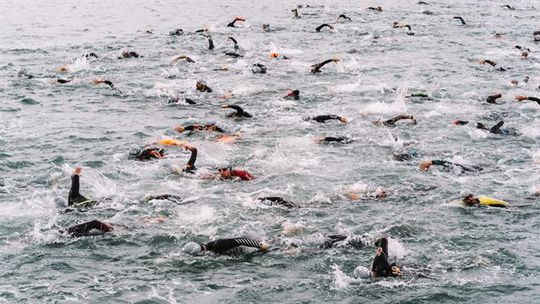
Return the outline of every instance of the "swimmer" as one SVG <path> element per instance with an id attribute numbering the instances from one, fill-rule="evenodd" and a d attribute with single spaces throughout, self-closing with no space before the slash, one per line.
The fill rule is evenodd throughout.
<path id="1" fill-rule="evenodd" d="M 487 97 L 486 102 L 490 103 L 491 104 L 500 104 L 495 101 L 503 96 L 501 95 L 503 94 L 498 93 L 497 94 L 491 95 Z"/>
<path id="2" fill-rule="evenodd" d="M 327 24 L 323 24 L 319 26 L 315 29 L 316 32 L 320 32 L 322 28 L 323 29 L 324 27 L 328 27 L 331 30 L 335 30 L 335 28 L 331 25 Z"/>
<path id="3" fill-rule="evenodd" d="M 483 59 L 478 62 L 483 65 L 488 64 L 494 67 L 498 64 L 497 63 L 491 60 L 487 59 L 485 60 Z"/>
<path id="4" fill-rule="evenodd" d="M 396 22 L 393 23 L 393 28 L 407 28 L 409 31 L 410 32 L 412 31 L 412 27 L 410 25 L 401 23 L 396 21 Z"/>
<path id="5" fill-rule="evenodd" d="M 433 165 L 438 166 L 442 166 L 445 168 L 458 167 L 463 172 L 478 172 L 483 170 L 482 168 L 477 166 L 467 167 L 460 164 L 454 163 L 448 161 L 442 160 L 426 160 L 421 162 L 419 166 L 420 170 L 424 171 L 428 171 L 431 166 Z"/>
<path id="6" fill-rule="evenodd" d="M 19 69 L 17 73 L 17 77 L 29 79 L 31 79 L 35 77 L 34 75 L 28 73 L 26 69 Z"/>
<path id="7" fill-rule="evenodd" d="M 428 5 L 430 4 L 424 1 L 418 1 L 417 4 L 420 5 Z"/>
<path id="8" fill-rule="evenodd" d="M 183 251 L 187 253 L 194 254 L 203 254 L 209 251 L 219 254 L 232 254 L 232 255 L 245 253 L 248 252 L 246 247 L 255 248 L 261 252 L 267 252 L 269 248 L 268 244 L 261 242 L 255 240 L 250 238 L 233 238 L 229 239 L 220 239 L 204 244 L 199 244 L 192 242 L 188 243 L 183 247 Z"/>
<path id="9" fill-rule="evenodd" d="M 264 24 L 263 23 L 262 28 L 264 32 L 269 32 L 271 31 L 270 26 L 270 24 Z"/>
<path id="10" fill-rule="evenodd" d="M 411 119 L 412 124 L 416 124 L 417 122 L 415 117 L 411 115 L 399 115 L 395 117 L 384 121 L 382 119 L 378 119 L 378 120 L 372 122 L 373 124 L 378 126 L 395 127 L 395 123 L 401 120 Z"/>
<path id="11" fill-rule="evenodd" d="M 466 24 L 465 20 L 461 17 L 460 16 L 456 16 L 452 18 L 458 20 L 461 22 L 461 25 L 466 25 Z"/>
<path id="12" fill-rule="evenodd" d="M 146 197 L 141 200 L 142 203 L 147 203 L 153 200 L 168 200 L 174 202 L 178 202 L 182 201 L 182 198 L 179 196 L 171 194 L 161 194 L 163 195 L 158 195 L 150 196 Z"/>
<path id="13" fill-rule="evenodd" d="M 508 207 L 508 203 L 498 200 L 486 197 L 476 197 L 472 194 L 468 194 L 468 195 L 464 197 L 462 201 L 465 205 L 470 207 L 475 206 L 489 206 L 493 207 L 506 208 Z"/>
<path id="14" fill-rule="evenodd" d="M 168 103 L 171 104 L 179 103 L 181 98 L 174 96 L 169 98 Z M 183 98 L 186 103 L 192 105 L 197 104 L 193 99 L 187 98 Z"/>
<path id="15" fill-rule="evenodd" d="M 289 99 L 287 98 L 291 98 L 295 100 L 299 100 L 300 95 L 300 91 L 298 90 L 287 90 L 285 93 L 285 94 L 284 98 Z"/>
<path id="16" fill-rule="evenodd" d="M 320 69 L 327 64 L 333 62 L 337 63 L 341 60 L 337 59 L 329 59 L 319 63 L 315 64 L 310 67 L 312 67 L 311 72 L 312 74 L 321 73 L 322 71 Z"/>
<path id="17" fill-rule="evenodd" d="M 89 199 L 80 194 L 80 187 L 79 178 L 83 169 L 77 166 L 74 171 L 71 177 L 72 182 L 68 197 L 68 206 L 81 207 L 89 207 L 97 204 L 97 201 Z"/>
<path id="18" fill-rule="evenodd" d="M 72 79 L 67 79 L 60 78 L 56 79 L 56 82 L 62 84 L 68 83 L 72 81 Z"/>
<path id="19" fill-rule="evenodd" d="M 183 170 L 183 172 L 191 174 L 193 174 L 195 173 L 197 169 L 195 166 L 195 164 L 197 156 L 197 148 L 196 148 L 192 146 L 186 145 L 184 146 L 185 150 L 189 150 L 191 153 L 190 158 L 188 161 L 188 162 Z"/>
<path id="20" fill-rule="evenodd" d="M 123 95 L 122 91 L 121 91 L 117 88 L 115 86 L 111 81 L 107 80 L 99 79 L 100 78 L 92 80 L 92 83 L 96 85 L 104 83 L 102 84 L 104 84 L 108 85 L 111 89 L 116 91 L 122 95 Z"/>
<path id="21" fill-rule="evenodd" d="M 353 142 L 353 140 L 352 139 L 345 136 L 336 136 L 338 137 L 331 136 L 328 136 L 324 137 L 319 137 L 315 138 L 315 141 L 319 143 L 336 143 L 347 144 Z"/>
<path id="22" fill-rule="evenodd" d="M 118 57 L 121 58 L 137 58 L 142 57 L 141 55 L 134 51 L 123 51 L 122 53 L 122 57 Z"/>
<path id="23" fill-rule="evenodd" d="M 260 197 L 256 199 L 266 203 L 271 206 L 282 206 L 288 208 L 299 208 L 299 206 L 290 201 L 283 199 L 285 198 L 279 197 Z"/>
<path id="24" fill-rule="evenodd" d="M 337 20 L 339 21 L 340 17 L 341 18 L 345 20 L 352 21 L 352 19 L 344 14 L 342 14 L 338 16 Z"/>
<path id="25" fill-rule="evenodd" d="M 255 74 L 266 74 L 267 70 L 267 69 L 263 64 L 257 63 L 258 64 L 253 64 L 252 68 L 252 72 Z"/>
<path id="26" fill-rule="evenodd" d="M 388 240 L 385 238 L 383 238 L 376 243 L 379 247 L 376 249 L 376 253 L 375 257 L 373 261 L 372 270 L 371 269 L 373 278 L 382 277 L 386 277 L 390 276 L 395 277 L 401 276 L 401 271 L 399 267 L 395 263 L 389 264 L 388 259 Z"/>
<path id="27" fill-rule="evenodd" d="M 235 110 L 235 112 L 228 114 L 227 117 L 232 117 L 239 118 L 243 117 L 247 118 L 251 118 L 252 116 L 252 115 L 244 111 L 240 106 L 236 105 L 222 105 L 222 108 L 230 108 Z"/>
<path id="28" fill-rule="evenodd" d="M 67 232 L 70 236 L 75 237 L 89 236 L 96 235 L 101 235 L 114 229 L 111 224 L 103 222 L 96 220 L 92 221 L 73 226 L 68 228 Z"/>
<path id="29" fill-rule="evenodd" d="M 366 9 L 373 11 L 382 12 L 383 10 L 381 6 L 376 6 L 378 7 L 369 7 Z"/>
<path id="30" fill-rule="evenodd" d="M 148 146 L 141 149 L 134 149 L 129 152 L 129 158 L 132 159 L 136 159 L 142 161 L 154 159 L 161 159 L 165 156 L 165 152 L 164 149 L 156 147 Z"/>
<path id="31" fill-rule="evenodd" d="M 290 11 L 293 13 L 293 18 L 298 19 L 302 18 L 301 17 L 299 14 L 298 9 L 294 9 Z"/>
<path id="32" fill-rule="evenodd" d="M 509 9 L 510 10 L 515 10 L 515 8 L 510 6 L 511 5 L 506 4 L 508 5 L 504 5 L 501 7 Z"/>
<path id="33" fill-rule="evenodd" d="M 240 180 L 247 181 L 255 179 L 255 178 L 252 174 L 245 170 L 242 170 L 234 169 L 230 166 L 226 166 L 228 167 L 223 167 L 218 169 L 219 177 L 222 179 L 230 179 L 239 178 Z"/>
<path id="34" fill-rule="evenodd" d="M 416 97 L 423 98 L 429 98 L 429 95 L 425 93 L 421 92 L 414 92 L 404 97 L 409 98 Z"/>
<path id="35" fill-rule="evenodd" d="M 304 120 L 312 120 L 316 121 L 320 123 L 326 123 L 326 121 L 331 120 L 338 120 L 343 123 L 348 123 L 348 122 L 347 118 L 343 116 L 331 115 L 320 115 L 313 117 L 309 117 L 306 119 Z"/>
<path id="36" fill-rule="evenodd" d="M 185 60 L 187 62 L 191 63 L 195 63 L 195 61 L 188 56 L 184 55 L 179 55 L 179 56 L 174 59 L 173 58 L 172 64 L 174 64 L 181 60 Z"/>
<path id="37" fill-rule="evenodd" d="M 380 199 L 388 197 L 389 193 L 381 187 L 376 187 L 374 190 L 373 187 L 368 187 L 364 185 L 359 186 L 357 185 L 350 185 L 352 186 L 347 186 L 345 190 L 347 195 L 351 201 L 356 201 L 362 199 L 366 199 L 375 198 Z"/>
<path id="38" fill-rule="evenodd" d="M 203 34 L 203 36 L 205 36 L 208 40 L 209 45 L 208 48 L 209 50 L 213 50 L 215 48 L 214 43 L 211 36 L 208 34 Z"/>
<path id="39" fill-rule="evenodd" d="M 272 52 L 270 53 L 270 57 L 271 59 L 282 60 L 286 60 L 290 59 L 290 58 L 282 54 L 276 53 L 277 52 Z"/>
<path id="40" fill-rule="evenodd" d="M 92 52 L 88 53 L 86 53 L 81 56 L 82 57 L 87 58 L 85 59 L 90 59 L 94 58 L 95 59 L 99 58 L 99 57 L 96 53 Z"/>
<path id="41" fill-rule="evenodd" d="M 209 87 L 208 86 L 205 81 L 199 80 L 196 84 L 196 90 L 202 92 L 206 92 L 210 93 L 214 91 Z"/>
<path id="42" fill-rule="evenodd" d="M 183 127 L 184 126 L 179 126 L 175 127 L 175 130 L 180 133 L 182 133 L 185 131 L 201 131 L 214 132 L 225 133 L 225 131 L 221 128 L 217 126 L 215 122 L 211 121 L 210 121 L 203 125 L 198 124 L 190 125 Z"/>
<path id="43" fill-rule="evenodd" d="M 237 40 L 233 37 L 229 36 L 228 39 L 232 41 L 234 44 L 234 48 L 235 50 L 239 50 L 239 48 Z"/>
<path id="44" fill-rule="evenodd" d="M 341 235 L 337 234 L 339 235 L 329 235 L 322 245 L 319 247 L 323 249 L 328 249 L 333 247 L 335 243 L 340 243 L 340 246 L 345 247 L 351 247 L 357 249 L 361 249 L 366 245 L 364 241 L 364 236 L 351 236 Z"/>
<path id="45" fill-rule="evenodd" d="M 227 23 L 227 27 L 236 27 L 236 22 L 241 21 L 246 21 L 246 18 L 241 16 L 236 16 L 234 20 L 228 24 Z"/>
<path id="46" fill-rule="evenodd" d="M 522 134 L 517 129 L 513 128 L 501 128 L 504 123 L 504 121 L 500 121 L 500 122 L 490 128 L 486 127 L 483 123 L 478 122 L 476 126 L 476 128 L 486 131 L 489 131 L 490 133 L 509 136 L 518 136 Z M 458 120 L 457 120 L 452 123 L 455 125 L 465 125 L 469 123 L 468 121 Z"/>
<path id="47" fill-rule="evenodd" d="M 523 101 L 528 100 L 537 102 L 540 106 L 540 98 L 527 96 L 519 95 L 518 95 L 514 98 L 518 101 Z"/>
<path id="48" fill-rule="evenodd" d="M 173 31 L 170 31 L 169 34 L 171 36 L 180 36 L 184 34 L 184 33 L 183 29 L 177 29 Z"/>

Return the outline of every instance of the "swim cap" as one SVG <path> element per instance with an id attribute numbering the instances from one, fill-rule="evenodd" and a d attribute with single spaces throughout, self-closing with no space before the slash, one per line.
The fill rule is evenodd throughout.
<path id="1" fill-rule="evenodd" d="M 201 252 L 201 246 L 198 244 L 194 242 L 190 242 L 185 245 L 184 246 L 182 250 L 183 250 L 183 252 L 190 254 L 196 254 Z"/>
<path id="2" fill-rule="evenodd" d="M 230 167 L 230 162 L 226 161 L 223 161 L 218 164 L 218 169 L 226 169 Z"/>
<path id="3" fill-rule="evenodd" d="M 129 155 L 131 157 L 135 157 L 139 156 L 142 151 L 140 148 L 134 148 L 130 150 Z"/>
<path id="4" fill-rule="evenodd" d="M 371 272 L 367 267 L 361 266 L 359 266 L 354 269 L 354 276 L 358 279 L 367 279 L 371 278 Z"/>
<path id="5" fill-rule="evenodd" d="M 214 120 L 208 120 L 206 123 L 206 125 L 212 126 L 216 125 L 216 121 Z"/>

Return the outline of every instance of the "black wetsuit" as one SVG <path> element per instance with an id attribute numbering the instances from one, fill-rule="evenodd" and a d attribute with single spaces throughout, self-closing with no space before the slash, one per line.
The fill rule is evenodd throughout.
<path id="1" fill-rule="evenodd" d="M 95 205 L 97 202 L 93 200 L 89 199 L 85 197 L 79 193 L 80 188 L 79 179 L 79 175 L 78 175 L 73 174 L 71 178 L 72 179 L 72 183 L 68 198 L 68 206 L 72 206 L 74 205 L 78 207 L 83 207 Z"/>
<path id="2" fill-rule="evenodd" d="M 284 199 L 281 197 L 261 197 L 256 199 L 263 201 L 268 201 L 270 206 L 277 205 L 283 206 L 289 208 L 293 208 L 298 207 L 297 205 L 289 201 Z"/>
<path id="3" fill-rule="evenodd" d="M 240 106 L 234 105 L 228 105 L 228 108 L 235 109 L 233 110 L 237 111 L 226 116 L 231 117 L 242 117 L 251 118 L 252 116 L 252 115 L 244 111 Z"/>
<path id="4" fill-rule="evenodd" d="M 475 166 L 473 167 L 467 167 L 460 164 L 450 162 L 443 160 L 432 160 L 432 165 L 438 166 L 442 166 L 446 168 L 448 168 L 454 166 L 458 167 L 464 172 L 478 172 L 482 170 L 482 168 L 480 167 Z"/>
<path id="5" fill-rule="evenodd" d="M 414 121 L 412 122 L 415 123 L 414 118 L 414 116 L 406 115 L 399 115 L 395 117 L 387 120 L 381 123 L 385 126 L 392 127 L 396 125 L 394 124 L 400 120 L 406 119 L 410 119 Z"/>
<path id="6" fill-rule="evenodd" d="M 373 262 L 372 268 L 372 272 L 375 277 L 397 276 L 392 273 L 392 267 L 397 265 L 395 263 L 389 264 L 388 259 L 387 261 L 388 255 L 388 242 L 386 238 L 383 238 L 374 243 L 376 247 L 381 247 L 383 252 L 378 256 L 376 255 Z"/>
<path id="7" fill-rule="evenodd" d="M 333 59 L 329 59 L 314 65 L 312 65 L 311 73 L 313 74 L 317 73 L 321 73 L 320 69 L 325 65 L 329 63 L 334 61 Z"/>
<path id="8" fill-rule="evenodd" d="M 352 139 L 349 138 L 344 136 L 333 137 L 329 136 L 330 137 L 325 137 L 321 140 L 326 143 L 337 142 L 346 144 L 352 142 Z"/>
<path id="9" fill-rule="evenodd" d="M 510 136 L 518 136 L 522 134 L 516 129 L 514 128 L 500 128 L 503 126 L 504 122 L 505 121 L 500 121 L 500 122 L 496 124 L 496 125 L 489 129 L 489 132 L 495 134 Z"/>
<path id="10" fill-rule="evenodd" d="M 534 97 L 527 97 L 527 100 L 534 101 L 538 103 L 540 106 L 540 98 Z"/>
<path id="11" fill-rule="evenodd" d="M 97 220 L 93 220 L 93 221 L 88 222 L 70 227 L 67 231 L 71 236 L 76 237 L 87 236 L 99 234 L 104 234 L 104 233 L 109 231 L 109 229 L 107 225 Z M 92 233 L 92 231 L 94 231 L 97 233 Z"/>
<path id="12" fill-rule="evenodd" d="M 311 119 L 321 123 L 324 123 L 329 120 L 341 120 L 341 117 L 336 115 L 321 115 L 311 118 Z"/>
<path id="13" fill-rule="evenodd" d="M 221 128 L 217 126 L 211 125 L 203 125 L 205 126 L 197 125 L 189 125 L 185 127 L 184 126 L 184 130 L 189 131 L 193 131 L 208 130 L 213 127 L 213 131 L 215 131 L 221 133 L 225 133 L 225 131 Z"/>
<path id="14" fill-rule="evenodd" d="M 354 248 L 360 249 L 364 247 L 365 245 L 361 238 L 355 237 L 350 237 L 343 235 L 329 235 L 326 240 L 321 246 L 322 249 L 327 249 L 332 248 L 334 244 L 342 241 L 346 241 L 346 245 L 349 245 Z"/>
<path id="15" fill-rule="evenodd" d="M 325 27 L 327 27 L 332 30 L 334 28 L 331 25 L 327 24 L 323 24 L 319 26 L 315 29 L 318 32 L 320 32 L 321 29 Z"/>
<path id="16" fill-rule="evenodd" d="M 141 202 L 146 203 L 147 203 L 153 200 L 164 200 L 175 201 L 177 202 L 182 200 L 183 199 L 179 196 L 170 194 L 162 194 L 164 195 L 160 195 L 150 196 L 145 198 L 141 200 Z"/>
<path id="17" fill-rule="evenodd" d="M 134 158 L 142 161 L 147 160 L 149 160 L 158 158 L 160 158 L 155 155 L 156 153 L 162 156 L 163 158 L 164 154 L 164 149 L 163 149 L 156 147 L 149 147 L 137 153 L 134 153 L 130 154 L 130 158 Z"/>
<path id="18" fill-rule="evenodd" d="M 195 173 L 197 169 L 195 166 L 195 164 L 197 156 L 197 148 L 191 147 L 189 150 L 191 151 L 191 155 L 186 166 L 187 167 L 183 169 L 183 172 L 194 174 Z"/>
<path id="19" fill-rule="evenodd" d="M 221 254 L 234 254 L 243 253 L 244 249 L 240 246 L 252 247 L 261 249 L 261 243 L 255 240 L 248 238 L 233 238 L 231 239 L 219 239 L 205 244 L 206 250 Z"/>

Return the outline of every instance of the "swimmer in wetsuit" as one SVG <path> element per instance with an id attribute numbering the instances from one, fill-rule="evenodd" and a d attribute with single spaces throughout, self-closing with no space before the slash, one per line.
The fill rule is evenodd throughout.
<path id="1" fill-rule="evenodd" d="M 164 149 L 156 147 L 151 146 L 147 146 L 142 149 L 133 149 L 129 154 L 129 158 L 132 159 L 136 159 L 142 161 L 154 159 L 160 159 L 164 157 L 165 153 Z"/>
<path id="2" fill-rule="evenodd" d="M 342 122 L 342 123 L 346 123 L 348 122 L 347 118 L 343 116 L 331 115 L 320 115 L 313 117 L 309 117 L 306 119 L 304 120 L 312 120 L 316 121 L 320 123 L 326 123 L 326 121 L 331 120 L 338 120 Z"/>
<path id="3" fill-rule="evenodd" d="M 461 22 L 461 25 L 466 25 L 466 24 L 465 20 L 461 17 L 460 16 L 456 16 L 452 18 L 458 20 Z"/>
<path id="4" fill-rule="evenodd" d="M 210 93 L 214 91 L 204 82 L 205 81 L 199 80 L 196 84 L 196 90 L 202 92 L 206 92 Z"/>
<path id="5" fill-rule="evenodd" d="M 527 96 L 519 95 L 518 95 L 514 98 L 518 101 L 523 101 L 528 100 L 537 102 L 540 106 L 540 98 Z"/>
<path id="6" fill-rule="evenodd" d="M 204 244 L 199 244 L 192 242 L 185 245 L 183 249 L 184 252 L 194 254 L 203 253 L 203 254 L 209 251 L 220 254 L 239 254 L 246 253 L 246 247 L 254 248 L 261 252 L 268 252 L 269 247 L 266 243 L 257 241 L 253 239 L 249 238 L 233 238 L 229 239 L 220 239 Z"/>
<path id="7" fill-rule="evenodd" d="M 186 145 L 184 146 L 185 150 L 189 150 L 191 153 L 190 158 L 188 161 L 188 162 L 183 170 L 183 172 L 191 174 L 193 174 L 195 173 L 197 169 L 195 166 L 195 164 L 197 156 L 197 148 L 196 148 L 192 146 Z"/>
<path id="8" fill-rule="evenodd" d="M 333 62 L 337 63 L 341 60 L 337 59 L 329 59 L 319 63 L 315 64 L 310 67 L 312 67 L 311 72 L 312 74 L 321 73 L 322 71 L 320 69 L 327 64 Z"/>
<path id="9" fill-rule="evenodd" d="M 299 100 L 300 96 L 300 91 L 298 90 L 289 90 L 285 92 L 285 94 L 284 98 L 291 98 L 295 100 Z"/>
<path id="10" fill-rule="evenodd" d="M 433 165 L 438 166 L 442 166 L 446 168 L 456 167 L 460 168 L 462 172 L 478 172 L 483 170 L 482 168 L 477 166 L 469 167 L 464 166 L 460 164 L 454 163 L 448 161 L 442 160 L 425 160 L 427 161 L 422 161 L 419 166 L 420 170 L 424 171 L 428 171 L 431 166 Z"/>
<path id="11" fill-rule="evenodd" d="M 225 133 L 225 131 L 221 128 L 217 126 L 216 126 L 215 122 L 210 121 L 203 125 L 197 124 L 185 126 L 179 126 L 175 127 L 175 130 L 180 133 L 182 133 L 185 131 L 203 131 L 212 132 Z"/>
<path id="12" fill-rule="evenodd" d="M 396 277 L 401 276 L 401 271 L 399 267 L 395 263 L 389 264 L 388 259 L 388 240 L 385 238 L 381 238 L 376 244 L 377 248 L 375 257 L 373 261 L 372 268 L 372 275 L 374 278 L 381 277 L 390 277 L 388 276 Z"/>
<path id="13" fill-rule="evenodd" d="M 325 137 L 319 137 L 315 139 L 318 143 L 338 143 L 347 144 L 353 142 L 353 140 L 352 139 L 345 136 L 336 136 L 338 137 L 331 136 L 327 136 Z"/>
<path id="14" fill-rule="evenodd" d="M 296 208 L 300 207 L 298 206 L 292 202 L 284 199 L 285 198 L 279 197 L 260 197 L 256 199 L 266 203 L 271 206 L 277 206 L 275 205 L 282 206 L 288 208 Z"/>
<path id="15" fill-rule="evenodd" d="M 252 115 L 244 111 L 240 106 L 236 105 L 222 105 L 222 108 L 230 108 L 235 110 L 235 112 L 228 114 L 227 117 L 231 117 L 240 118 L 244 117 L 247 118 L 251 118 L 252 116 Z"/>
<path id="16" fill-rule="evenodd" d="M 334 27 L 332 25 L 328 24 L 324 23 L 326 24 L 323 24 L 319 26 L 315 29 L 316 32 L 320 32 L 324 27 L 328 27 L 330 30 L 334 30 Z"/>
<path id="17" fill-rule="evenodd" d="M 504 125 L 504 121 L 500 121 L 500 122 L 490 128 L 486 127 L 483 123 L 477 123 L 476 128 L 495 134 L 509 136 L 520 136 L 521 132 L 518 130 L 514 128 L 500 128 Z M 469 123 L 468 121 L 458 120 L 457 120 L 453 122 L 453 124 L 458 125 L 465 125 Z"/>
<path id="18" fill-rule="evenodd" d="M 111 224 L 102 222 L 97 220 L 92 221 L 73 226 L 68 228 L 67 232 L 70 236 L 75 237 L 89 236 L 96 235 L 100 235 L 113 230 L 113 226 Z"/>
<path id="19" fill-rule="evenodd" d="M 181 60 L 185 60 L 187 62 L 191 63 L 195 63 L 195 61 L 193 59 L 186 55 L 180 55 L 178 56 L 174 59 L 173 59 L 172 63 L 174 64 Z"/>
<path id="20" fill-rule="evenodd" d="M 108 85 L 111 89 L 116 91 L 120 93 L 121 94 L 123 94 L 122 91 L 121 91 L 117 88 L 115 86 L 111 81 L 107 80 L 99 79 L 100 78 L 92 80 L 92 83 L 97 85 L 100 84 L 104 84 Z"/>
<path id="21" fill-rule="evenodd" d="M 68 206 L 81 207 L 90 207 L 98 203 L 94 200 L 89 199 L 80 194 L 80 189 L 79 178 L 82 171 L 81 167 L 77 167 L 74 171 L 71 178 L 72 182 L 68 197 Z"/>
<path id="22" fill-rule="evenodd" d="M 345 20 L 352 21 L 352 19 L 344 14 L 342 14 L 338 16 L 337 20 L 339 20 L 341 18 Z"/>
<path id="23" fill-rule="evenodd" d="M 498 93 L 496 94 L 491 95 L 486 98 L 486 102 L 490 103 L 491 104 L 499 104 L 495 101 L 503 96 L 501 95 L 503 94 Z"/>
<path id="24" fill-rule="evenodd" d="M 411 115 L 399 115 L 391 119 L 384 121 L 381 119 L 374 121 L 372 123 L 378 126 L 394 127 L 396 122 L 400 121 L 401 120 L 410 119 L 412 122 L 412 124 L 416 124 L 417 122 L 415 117 Z"/>
<path id="25" fill-rule="evenodd" d="M 320 247 L 320 248 L 325 249 L 333 248 L 334 244 L 342 242 L 341 245 L 343 246 L 352 247 L 356 249 L 360 249 L 364 247 L 366 245 L 364 241 L 362 236 L 356 236 L 336 235 L 329 235 L 325 241 Z"/>
<path id="26" fill-rule="evenodd" d="M 236 27 L 236 22 L 241 21 L 246 21 L 246 18 L 241 16 L 237 16 L 233 21 L 227 24 L 227 27 Z"/>
<path id="27" fill-rule="evenodd" d="M 134 51 L 123 51 L 122 53 L 122 57 L 119 58 L 137 58 L 142 57 L 141 55 Z"/>

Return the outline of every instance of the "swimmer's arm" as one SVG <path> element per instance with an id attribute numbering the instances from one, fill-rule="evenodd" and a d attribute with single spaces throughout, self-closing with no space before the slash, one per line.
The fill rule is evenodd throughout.
<path id="1" fill-rule="evenodd" d="M 268 249 L 268 245 L 249 238 L 236 238 L 235 241 L 238 245 L 236 246 L 241 246 L 241 245 L 249 247 L 257 248 L 262 251 L 267 251 Z"/>
<path id="2" fill-rule="evenodd" d="M 186 169 L 194 169 L 197 156 L 197 148 L 190 146 L 185 146 L 185 149 L 191 151 L 191 155 L 186 167 L 188 168 Z"/>

